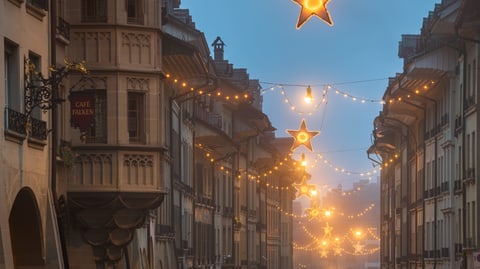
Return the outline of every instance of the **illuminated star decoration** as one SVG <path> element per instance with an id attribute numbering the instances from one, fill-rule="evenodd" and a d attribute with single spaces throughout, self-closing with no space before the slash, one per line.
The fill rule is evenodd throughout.
<path id="1" fill-rule="evenodd" d="M 307 215 L 308 213 L 309 220 L 311 220 L 315 218 L 319 218 L 320 216 L 321 211 L 318 205 L 314 205 L 310 208 L 307 208 L 305 211 Z"/>
<path id="2" fill-rule="evenodd" d="M 364 249 L 364 245 L 363 245 L 358 242 L 354 245 L 353 246 L 355 250 L 355 252 L 353 253 L 358 254 L 362 254 Z"/>
<path id="3" fill-rule="evenodd" d="M 305 195 L 309 197 L 310 199 L 312 198 L 312 194 L 315 193 L 316 189 L 316 185 L 312 184 L 308 184 L 304 177 L 302 180 L 302 182 L 298 184 L 296 183 L 292 184 L 297 190 L 298 191 L 297 196 L 297 198 L 301 196 L 301 195 Z M 320 214 L 320 211 L 317 213 Z"/>
<path id="4" fill-rule="evenodd" d="M 334 256 L 341 256 L 342 254 L 342 248 L 338 247 L 335 247 L 334 250 Z"/>
<path id="5" fill-rule="evenodd" d="M 324 236 L 327 237 L 327 236 L 331 236 L 331 231 L 332 233 L 333 228 L 331 225 L 330 227 L 327 221 L 326 226 L 322 227 L 324 231 Z"/>
<path id="6" fill-rule="evenodd" d="M 320 251 L 320 257 L 323 258 L 327 258 L 328 252 L 327 250 L 323 249 Z"/>
<path id="7" fill-rule="evenodd" d="M 303 24 L 313 15 L 317 16 L 326 23 L 331 26 L 333 25 L 332 20 L 326 6 L 329 0 L 292 0 L 301 6 L 301 9 L 296 28 L 300 29 Z"/>
<path id="8" fill-rule="evenodd" d="M 305 120 L 303 118 L 299 129 L 297 130 L 287 130 L 287 134 L 288 132 L 293 138 L 294 136 L 294 144 L 293 144 L 291 149 L 292 151 L 301 145 L 303 145 L 309 149 L 311 151 L 313 151 L 311 143 L 311 139 L 320 133 L 320 131 L 308 131 Z"/>

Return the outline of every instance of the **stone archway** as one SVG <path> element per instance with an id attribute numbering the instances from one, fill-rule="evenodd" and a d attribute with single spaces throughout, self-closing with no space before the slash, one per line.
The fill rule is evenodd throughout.
<path id="1" fill-rule="evenodd" d="M 40 213 L 38 207 L 38 205 L 33 192 L 30 188 L 24 188 L 19 191 L 12 207 L 9 217 L 9 225 L 12 249 L 15 268 L 20 268 L 26 266 L 31 266 L 35 267 L 44 265 L 44 261 L 42 247 L 42 229 Z"/>

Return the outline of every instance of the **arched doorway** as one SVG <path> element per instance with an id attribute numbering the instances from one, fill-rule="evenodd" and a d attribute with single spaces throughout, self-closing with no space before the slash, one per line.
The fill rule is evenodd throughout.
<path id="1" fill-rule="evenodd" d="M 13 257 L 14 259 L 15 269 L 23 266 L 35 266 L 44 265 L 42 246 L 42 230 L 40 214 L 34 194 L 30 188 L 21 189 L 16 198 L 9 216 L 9 224 Z"/>

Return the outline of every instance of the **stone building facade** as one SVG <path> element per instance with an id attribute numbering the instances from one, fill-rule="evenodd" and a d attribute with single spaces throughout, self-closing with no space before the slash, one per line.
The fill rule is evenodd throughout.
<path id="1" fill-rule="evenodd" d="M 2 174 L 0 193 L 0 268 L 292 268 L 291 219 L 278 212 L 290 212 L 294 193 L 288 186 L 299 177 L 298 169 L 292 163 L 273 170 L 288 157 L 289 148 L 273 136 L 274 129 L 262 109 L 259 81 L 250 79 L 246 69 L 236 68 L 223 57 L 223 41 L 219 38 L 212 43 L 214 57 L 210 56 L 210 47 L 201 31 L 196 28 L 187 10 L 179 9 L 180 1 L 98 0 L 66 1 L 45 1 L 3 0 L 0 5 L 0 32 L 4 54 L 0 59 L 4 83 L 0 96 L 5 101 L 4 126 L 0 170 Z M 41 106 L 33 99 L 42 87 L 47 90 Z M 28 80 L 42 75 L 49 81 Z M 82 73 L 82 61 L 89 73 Z"/>
<path id="2" fill-rule="evenodd" d="M 378 160 L 382 166 L 381 181 L 381 250 L 382 268 L 475 268 L 479 244 L 478 223 L 478 201 L 479 195 L 476 169 L 478 165 L 478 64 L 480 43 L 478 26 L 480 6 L 478 1 L 442 0 L 424 20 L 420 35 L 403 35 L 399 47 L 399 56 L 404 59 L 404 70 L 391 78 L 384 94 L 385 105 L 374 121 L 374 144 L 369 150 L 369 156 L 381 156 Z"/>

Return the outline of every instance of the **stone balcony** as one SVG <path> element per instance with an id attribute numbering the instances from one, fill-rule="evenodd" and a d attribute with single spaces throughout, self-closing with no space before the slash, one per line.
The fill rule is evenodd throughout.
<path id="1" fill-rule="evenodd" d="M 103 148 L 83 150 L 79 149 L 74 149 L 76 157 L 67 180 L 67 192 L 69 209 L 86 242 L 91 245 L 97 263 L 114 263 L 122 257 L 124 247 L 131 241 L 135 229 L 143 226 L 150 210 L 159 206 L 163 200 L 164 196 L 161 159 L 162 149 L 156 150 L 151 148 L 140 151 L 136 149 L 116 149 L 112 147 L 103 147 Z"/>

